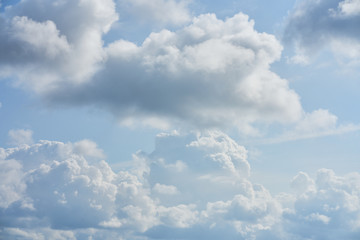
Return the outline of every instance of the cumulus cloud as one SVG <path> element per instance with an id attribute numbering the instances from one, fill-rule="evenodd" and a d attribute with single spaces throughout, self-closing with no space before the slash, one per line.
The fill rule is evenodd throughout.
<path id="1" fill-rule="evenodd" d="M 355 46 L 359 45 L 359 33 L 357 29 L 357 25 L 360 16 L 359 11 L 360 4 L 358 0 L 325 0 L 315 1 L 303 0 L 297 5 L 288 18 L 287 25 L 285 31 L 284 38 L 285 42 L 290 42 L 295 44 L 297 54 L 293 59 L 294 62 L 303 63 L 309 62 L 307 58 L 322 49 L 329 49 L 341 59 L 351 63 L 357 62 L 359 56 L 357 47 L 353 48 L 353 44 Z"/>
<path id="2" fill-rule="evenodd" d="M 204 128 L 211 127 L 231 127 L 236 126 L 248 133 L 257 134 L 251 124 L 255 122 L 293 122 L 300 118 L 302 110 L 298 95 L 289 88 L 287 80 L 281 78 L 270 70 L 270 65 L 281 57 L 282 46 L 273 35 L 257 32 L 254 28 L 254 21 L 250 20 L 247 15 L 241 13 L 221 21 L 213 14 L 206 14 L 193 18 L 190 23 L 173 31 L 165 30 L 151 33 L 140 45 L 121 39 L 104 46 L 102 39 L 118 18 L 114 1 L 109 0 L 105 1 L 92 0 L 82 1 L 35 1 L 26 0 L 8 8 L 0 15 L 0 48 L 3 53 L 0 58 L 0 77 L 10 76 L 16 79 L 15 84 L 40 95 L 47 104 L 72 106 L 77 105 L 90 105 L 107 109 L 116 115 L 123 124 L 131 125 L 140 122 L 148 125 L 165 128 L 174 123 Z M 146 13 L 165 17 L 157 13 L 164 11 L 172 17 L 174 23 L 189 19 L 186 9 L 187 2 L 158 0 L 164 5 L 146 1 L 119 1 L 136 9 L 146 9 Z M 172 13 L 176 7 L 176 14 Z"/>
<path id="3" fill-rule="evenodd" d="M 259 33 L 254 30 L 254 21 L 249 21 L 248 16 L 240 13 L 224 21 L 216 18 L 213 14 L 202 15 L 194 19 L 190 25 L 176 31 L 163 30 L 159 32 L 150 34 L 140 46 L 124 40 L 120 40 L 111 44 L 106 48 L 107 58 L 102 70 L 97 73 L 90 82 L 70 88 L 66 85 L 47 95 L 47 100 L 56 103 L 75 105 L 90 104 L 107 108 L 127 124 L 136 123 L 136 119 L 152 125 L 162 125 L 168 123 L 185 123 L 198 127 L 214 127 L 237 126 L 245 131 L 252 132 L 250 124 L 256 121 L 265 122 L 291 122 L 299 119 L 302 110 L 298 95 L 288 87 L 288 82 L 269 70 L 269 65 L 280 57 L 282 47 L 274 36 L 264 33 Z"/>
<path id="4" fill-rule="evenodd" d="M 0 59 L 0 77 L 10 76 L 16 79 L 16 84 L 27 89 L 40 93 L 55 88 L 59 84 L 66 82 L 78 83 L 87 81 L 97 69 L 103 57 L 103 48 L 102 35 L 108 31 L 112 23 L 118 19 L 114 2 L 110 0 L 102 1 L 93 0 L 81 1 L 49 1 L 45 0 L 35 1 L 26 0 L 6 8 L 4 13 L 0 14 L 0 48 L 2 53 Z"/>
<path id="5" fill-rule="evenodd" d="M 43 99 L 44 104 L 50 106 L 92 106 L 111 111 L 120 123 L 129 126 L 145 125 L 162 129 L 168 129 L 174 126 L 202 129 L 214 128 L 227 129 L 236 127 L 244 134 L 259 136 L 261 132 L 253 125 L 277 123 L 288 124 L 300 124 L 316 113 L 305 113 L 301 105 L 299 96 L 289 86 L 287 80 L 280 77 L 270 70 L 270 65 L 281 57 L 282 46 L 273 35 L 257 32 L 254 27 L 254 21 L 243 13 L 221 20 L 213 14 L 206 14 L 195 17 L 187 25 L 183 25 L 172 31 L 166 29 L 152 33 L 140 44 L 120 39 L 105 46 L 102 39 L 118 18 L 117 8 L 113 0 L 101 1 L 96 0 L 76 1 L 37 1 L 25 0 L 5 9 L 0 18 L 0 48 L 3 53 L 0 57 L 0 77 L 11 77 L 15 85 L 34 92 Z M 149 1 L 123 1 L 117 2 L 119 8 L 129 11 L 124 5 L 136 9 L 150 9 L 147 13 L 160 11 L 164 7 L 170 12 L 176 8 L 185 11 L 188 2 L 158 0 L 164 3 L 152 10 Z M 289 33 L 300 33 L 297 27 L 291 27 L 297 18 L 307 13 L 298 10 L 288 25 Z M 346 54 L 353 54 L 345 47 L 336 47 Z M 218 154 L 218 161 L 228 161 Z M 300 6 L 312 5 L 306 2 Z"/>
<path id="6" fill-rule="evenodd" d="M 227 136 L 219 132 L 210 132 L 201 134 L 163 134 L 158 136 L 156 150 L 150 154 L 140 152 L 134 155 L 134 168 L 114 173 L 109 165 L 101 159 L 104 155 L 88 154 L 99 151 L 95 143 L 91 143 L 87 140 L 76 143 L 67 143 L 44 141 L 31 145 L 22 145 L 15 148 L 1 149 L 0 162 L 3 170 L 1 174 L 0 221 L 2 226 L 0 236 L 43 238 L 56 239 L 56 236 L 79 238 L 83 234 L 82 229 L 94 229 L 88 232 L 87 236 L 100 236 L 105 233 L 105 240 L 114 234 L 118 237 L 135 236 L 140 234 L 148 237 L 165 234 L 157 229 L 178 229 L 180 234 L 189 234 L 194 231 L 199 233 L 197 227 L 217 229 L 216 224 L 232 229 L 234 235 L 248 234 L 248 228 L 256 228 L 260 225 L 272 226 L 273 221 L 266 219 L 275 211 L 279 213 L 278 207 L 265 188 L 253 184 L 247 180 L 249 175 L 249 165 L 246 159 L 246 150 Z M 222 154 L 228 162 L 218 161 L 216 154 Z M 212 191 L 206 189 L 210 183 L 213 187 Z M 79 151 L 84 147 L 89 151 Z M 226 166 L 230 164 L 232 168 Z"/>
<path id="7" fill-rule="evenodd" d="M 79 145 L 85 148 L 91 153 L 100 151 L 96 145 L 88 140 L 76 143 L 66 143 L 51 141 L 43 141 L 30 145 L 23 145 L 13 148 L 0 148 L 0 180 L 0 238 L 52 239 L 153 239 L 197 239 L 201 238 L 212 239 L 296 239 L 355 239 L 359 238 L 360 204 L 360 174 L 354 173 L 339 177 L 332 170 L 320 169 L 315 180 L 302 171 L 292 180 L 291 185 L 296 191 L 274 198 L 266 188 L 249 180 L 249 164 L 246 159 L 246 150 L 222 132 L 211 131 L 202 133 L 184 134 L 176 133 L 162 134 L 157 137 L 155 150 L 151 153 L 139 152 L 134 155 L 132 166 L 117 173 L 102 159 L 103 155 L 86 154 L 86 151 L 79 151 Z M 227 161 L 219 161 L 217 155 L 221 155 Z"/>
<path id="8" fill-rule="evenodd" d="M 299 195 L 294 203 L 294 209 L 284 213 L 285 222 L 284 227 L 295 236 L 297 236 L 301 239 L 357 239 L 360 235 L 359 227 L 360 213 L 360 202 L 359 181 L 360 175 L 357 173 L 349 174 L 343 177 L 336 176 L 332 170 L 326 169 L 322 169 L 318 171 L 315 181 L 307 177 L 307 181 L 305 181 L 303 172 L 294 179 L 298 184 L 302 182 L 303 193 Z"/>

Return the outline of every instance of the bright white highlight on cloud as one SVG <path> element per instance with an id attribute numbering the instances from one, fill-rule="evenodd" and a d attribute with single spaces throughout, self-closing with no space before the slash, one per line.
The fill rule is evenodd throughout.
<path id="1" fill-rule="evenodd" d="M 341 13 L 345 15 L 346 16 L 350 16 L 359 15 L 360 13 L 360 1 L 358 0 L 345 0 L 341 2 L 340 1 L 338 8 L 340 9 Z"/>
<path id="2" fill-rule="evenodd" d="M 103 156 L 89 153 L 100 152 L 95 143 L 86 140 L 75 143 L 65 143 L 50 141 L 41 141 L 35 144 L 6 149 L 0 148 L 1 179 L 0 188 L 0 238 L 58 239 L 115 239 L 161 239 L 165 238 L 188 239 L 217 239 L 221 238 L 254 239 L 309 239 L 319 240 L 332 235 L 334 239 L 356 239 L 360 236 L 358 232 L 360 211 L 360 175 L 355 173 L 340 177 L 330 170 L 320 169 L 315 180 L 304 173 L 299 173 L 291 182 L 296 194 L 287 193 L 281 197 L 274 197 L 261 185 L 252 183 L 249 179 L 250 166 L 246 159 L 246 150 L 223 133 L 210 131 L 202 134 L 162 134 L 157 137 L 156 148 L 151 154 L 139 152 L 134 156 L 132 167 L 115 173 L 105 161 L 101 160 Z"/>
<path id="3" fill-rule="evenodd" d="M 108 31 L 113 23 L 118 19 L 114 2 L 110 0 L 100 1 L 96 0 L 54 1 L 43 0 L 37 1 L 26 0 L 7 8 L 0 18 L 0 49 L 2 53 L 0 57 L 0 77 L 15 77 L 17 85 L 38 93 L 54 90 L 60 85 L 69 83 L 76 84 L 88 81 L 98 69 L 100 63 L 104 58 L 102 35 Z"/>
<path id="4" fill-rule="evenodd" d="M 65 37 L 59 35 L 59 31 L 51 20 L 43 23 L 39 23 L 25 17 L 14 17 L 11 24 L 11 27 L 13 31 L 13 39 L 23 42 L 31 49 L 35 52 L 39 52 L 44 51 L 46 57 L 51 59 L 56 57 L 59 53 L 70 51 L 70 47 Z"/>

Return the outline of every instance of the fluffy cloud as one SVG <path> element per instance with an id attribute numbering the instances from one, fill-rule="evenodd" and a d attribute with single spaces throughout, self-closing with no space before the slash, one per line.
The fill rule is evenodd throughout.
<path id="1" fill-rule="evenodd" d="M 58 236 L 65 238 L 81 238 L 84 234 L 81 229 L 89 229 L 87 236 L 100 236 L 105 233 L 106 239 L 113 234 L 118 237 L 135 236 L 140 234 L 147 237 L 166 234 L 157 229 L 178 229 L 180 235 L 199 231 L 197 227 L 220 230 L 215 225 L 232 229 L 234 236 L 250 234 L 248 229 L 256 229 L 258 225 L 271 226 L 273 222 L 268 219 L 274 212 L 279 213 L 279 209 L 272 197 L 263 187 L 255 185 L 248 181 L 249 165 L 246 159 L 246 150 L 224 134 L 217 132 L 185 135 L 173 134 L 159 134 L 155 151 L 149 154 L 139 152 L 134 157 L 134 168 L 114 173 L 106 162 L 101 160 L 102 154 L 91 154 L 101 152 L 90 140 L 74 143 L 67 143 L 44 141 L 31 145 L 22 145 L 15 148 L 1 149 L 0 162 L 2 166 L 0 191 L 0 221 L 2 226 L 0 236 L 54 239 Z M 213 186 L 212 191 L 206 189 L 209 183 Z M 221 161 L 217 155 L 222 155 Z"/>
<path id="2" fill-rule="evenodd" d="M 297 94 L 289 88 L 287 81 L 281 78 L 269 70 L 269 65 L 280 57 L 282 47 L 272 35 L 256 32 L 253 27 L 254 23 L 245 15 L 240 13 L 224 21 L 218 19 L 212 14 L 202 15 L 194 19 L 191 24 L 174 32 L 166 30 L 151 34 L 140 46 L 124 40 L 120 40 L 111 44 L 106 48 L 107 58 L 102 70 L 95 75 L 92 81 L 78 86 L 59 88 L 56 92 L 52 92 L 47 96 L 47 100 L 57 103 L 65 103 L 73 105 L 91 104 L 107 108 L 120 118 L 126 124 L 136 123 L 136 119 L 152 125 L 161 125 L 167 122 L 186 123 L 198 127 L 214 127 L 237 126 L 245 131 L 251 132 L 249 124 L 256 121 L 265 122 L 290 122 L 298 120 L 302 113 L 301 105 Z"/>
<path id="3" fill-rule="evenodd" d="M 103 1 L 93 0 L 79 1 L 34 1 L 26 0 L 8 8 L 0 16 L 0 47 L 2 54 L 0 58 L 0 76 L 10 76 L 16 79 L 15 83 L 19 86 L 37 93 L 45 100 L 46 104 L 71 105 L 91 105 L 107 109 L 112 112 L 125 124 L 142 123 L 165 128 L 174 123 L 204 128 L 211 127 L 231 127 L 236 126 L 248 133 L 256 133 L 250 124 L 256 122 L 292 122 L 301 118 L 302 110 L 298 95 L 288 87 L 288 82 L 270 71 L 270 64 L 280 58 L 282 47 L 273 35 L 257 32 L 254 28 L 254 22 L 246 15 L 241 13 L 221 21 L 213 14 L 206 14 L 193 18 L 191 23 L 174 31 L 166 30 L 151 33 L 140 45 L 120 39 L 111 43 L 104 47 L 103 40 L 104 35 L 118 18 L 115 4 L 112 0 Z M 174 17 L 173 23 L 190 19 L 185 9 L 186 1 L 160 1 L 165 4 L 156 4 L 156 10 L 151 10 L 154 5 L 145 1 L 120 1 L 119 8 L 123 4 L 130 4 L 132 8 L 142 8 L 151 9 L 147 13 L 164 11 Z M 173 14 L 171 9 L 176 9 L 180 15 Z"/>
<path id="4" fill-rule="evenodd" d="M 294 209 L 284 212 L 284 228 L 292 234 L 300 239 L 358 239 L 360 235 L 359 227 L 360 221 L 360 184 L 359 186 L 360 175 L 357 173 L 350 174 L 343 177 L 336 176 L 332 170 L 324 169 L 320 169 L 317 174 L 316 180 L 313 180 L 303 173 L 301 173 L 294 178 L 293 182 L 297 189 L 299 194 L 294 204 Z M 299 191 L 299 186 L 301 186 L 301 191 Z"/>
<path id="5" fill-rule="evenodd" d="M 332 50 L 338 56 L 344 58 L 344 60 L 352 61 L 359 58 L 358 51 L 354 51 L 353 44 L 355 46 L 359 45 L 359 34 L 357 30 L 357 26 L 360 17 L 359 10 L 360 4 L 358 0 L 325 0 L 313 1 L 305 0 L 300 2 L 290 15 L 287 24 L 284 37 L 285 41 L 294 43 L 297 49 L 298 55 L 293 59 L 298 62 L 307 62 L 307 56 L 312 56 L 325 46 Z"/>
<path id="6" fill-rule="evenodd" d="M 117 8 L 130 13 L 129 7 L 137 9 L 145 8 L 155 12 L 165 8 L 170 12 L 177 6 L 182 6 L 185 12 L 187 2 L 160 0 L 165 3 L 158 9 L 152 9 L 147 1 L 119 1 L 117 7 L 112 0 L 102 1 L 94 0 L 78 1 L 36 1 L 26 0 L 7 8 L 0 16 L 0 48 L 3 53 L 0 57 L 0 77 L 13 77 L 15 85 L 34 92 L 44 100 L 44 104 L 52 106 L 94 106 L 112 112 L 122 124 L 130 126 L 141 124 L 168 130 L 172 126 L 189 127 L 199 129 L 218 128 L 223 129 L 236 127 L 245 134 L 254 135 L 262 135 L 254 125 L 274 123 L 296 124 L 296 136 L 305 123 L 316 125 L 306 127 L 314 129 L 320 123 L 310 120 L 326 110 L 319 110 L 312 113 L 303 112 L 299 97 L 288 85 L 287 80 L 281 78 L 270 70 L 270 65 L 281 57 L 282 46 L 273 35 L 257 32 L 254 28 L 254 21 L 250 20 L 247 15 L 241 13 L 221 21 L 213 14 L 206 14 L 193 18 L 189 24 L 173 31 L 165 30 L 151 33 L 140 45 L 121 39 L 104 45 L 103 38 L 117 19 Z M 300 32 L 301 21 L 296 25 L 297 18 L 310 13 L 299 11 L 312 4 L 304 2 L 290 19 L 287 32 L 289 40 Z M 354 126 L 339 129 L 331 127 L 325 131 L 321 125 L 321 132 L 317 131 L 305 132 L 304 136 L 318 136 L 355 130 Z M 333 40 L 333 44 L 342 45 L 336 48 L 344 54 L 355 55 L 342 42 Z M 327 115 L 329 122 L 336 116 Z M 228 161 L 219 155 L 218 161 Z"/>
<path id="7" fill-rule="evenodd" d="M 70 82 L 74 84 L 86 81 L 94 74 L 99 66 L 99 62 L 104 58 L 102 35 L 108 31 L 112 23 L 117 20 L 117 15 L 114 2 L 110 0 L 102 1 L 93 0 L 79 1 L 49 1 L 45 0 L 37 1 L 26 0 L 12 6 L 8 6 L 0 16 L 0 48 L 2 53 L 0 57 L 0 76 L 10 76 L 17 79 L 16 84 L 25 88 L 40 93 L 56 88 L 58 84 Z"/>
<path id="8" fill-rule="evenodd" d="M 75 143 L 64 143 L 44 140 L 32 145 L 22 145 L 15 148 L 0 149 L 0 180 L 0 238 L 52 239 L 134 239 L 197 239 L 201 238 L 212 239 L 226 238 L 237 239 L 356 239 L 360 236 L 359 228 L 360 220 L 360 175 L 355 173 L 340 177 L 330 170 L 320 169 L 315 180 L 305 173 L 301 172 L 293 179 L 291 185 L 296 192 L 273 197 L 262 185 L 252 183 L 249 179 L 249 164 L 246 159 L 246 150 L 222 132 L 210 132 L 191 134 L 162 134 L 157 137 L 155 150 L 151 153 L 138 152 L 134 157 L 132 166 L 117 173 L 113 172 L 110 166 L 102 160 L 103 154 L 92 154 L 101 152 L 94 143 L 87 140 Z"/>

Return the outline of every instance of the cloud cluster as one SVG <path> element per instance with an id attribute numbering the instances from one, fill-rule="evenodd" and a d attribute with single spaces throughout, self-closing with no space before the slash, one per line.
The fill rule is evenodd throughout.
<path id="1" fill-rule="evenodd" d="M 76 84 L 86 81 L 95 73 L 104 57 L 102 35 L 108 31 L 113 22 L 118 19 L 114 2 L 110 0 L 100 1 L 95 0 L 79 1 L 53 1 L 43 0 L 37 1 L 25 0 L 15 5 L 9 6 L 0 15 L 0 49 L 2 53 L 0 57 L 0 76 L 4 77 L 9 76 L 16 78 L 16 84 L 39 93 L 53 90 L 59 85 L 69 82 Z"/>
<path id="2" fill-rule="evenodd" d="M 0 15 L 0 47 L 2 54 L 0 58 L 0 76 L 9 76 L 16 79 L 15 84 L 42 96 L 46 104 L 75 106 L 80 105 L 91 105 L 107 109 L 115 114 L 122 123 L 130 125 L 138 121 L 154 126 L 166 128 L 172 123 L 185 124 L 202 128 L 213 127 L 231 127 L 236 126 L 248 132 L 254 132 L 250 124 L 256 122 L 268 123 L 275 122 L 289 123 L 299 120 L 303 113 L 298 95 L 289 88 L 287 80 L 281 78 L 270 70 L 270 64 L 280 58 L 282 47 L 273 35 L 257 32 L 254 28 L 254 22 L 246 15 L 241 13 L 221 21 L 213 14 L 206 14 L 193 18 L 189 24 L 174 31 L 166 30 L 151 33 L 140 45 L 121 39 L 104 46 L 103 39 L 104 35 L 118 19 L 116 4 L 112 0 L 100 1 L 96 0 L 56 1 L 41 0 L 37 1 L 26 0 L 7 8 Z M 174 23 L 189 19 L 186 9 L 186 2 L 178 1 L 162 0 L 164 9 L 151 10 L 153 5 L 146 1 L 119 1 L 118 7 L 131 4 L 130 9 L 150 9 L 147 13 L 163 11 L 172 15 Z"/>
<path id="3" fill-rule="evenodd" d="M 249 179 L 250 166 L 246 159 L 247 152 L 244 147 L 240 146 L 225 134 L 212 131 L 198 134 L 162 134 L 157 137 L 156 148 L 152 153 L 138 152 L 133 157 L 132 166 L 117 173 L 102 159 L 103 153 L 93 142 L 86 140 L 75 143 L 65 143 L 50 141 L 41 141 L 32 145 L 23 144 L 14 148 L 0 148 L 1 181 L 0 188 L 0 238 L 50 239 L 153 239 L 221 239 L 320 239 L 357 239 L 360 235 L 359 229 L 360 219 L 360 175 L 355 173 L 340 177 L 335 175 L 332 170 L 320 169 L 315 181 L 305 173 L 299 173 L 292 181 L 293 193 L 284 193 L 274 198 L 262 185 L 252 183 Z"/>
<path id="4" fill-rule="evenodd" d="M 289 88 L 287 81 L 281 78 L 269 70 L 269 65 L 280 57 L 282 47 L 272 35 L 256 32 L 253 27 L 254 23 L 244 14 L 238 14 L 224 21 L 217 19 L 215 15 L 207 14 L 195 18 L 191 24 L 174 32 L 166 30 L 157 33 L 153 33 L 139 46 L 124 40 L 120 40 L 111 44 L 106 48 L 107 58 L 102 70 L 97 73 L 90 82 L 70 88 L 66 86 L 48 94 L 48 100 L 57 103 L 65 103 L 73 105 L 89 104 L 96 105 L 109 109 L 126 124 L 132 124 L 135 120 L 141 119 L 147 124 L 167 127 L 166 123 L 189 123 L 193 126 L 200 127 L 215 127 L 236 126 L 251 130 L 248 124 L 258 121 L 263 122 L 292 122 L 301 118 L 302 110 L 298 95 Z"/>
<path id="5" fill-rule="evenodd" d="M 138 152 L 134 157 L 134 167 L 115 174 L 106 162 L 101 159 L 102 155 L 96 144 L 87 140 L 75 143 L 67 143 L 44 141 L 31 145 L 23 144 L 14 148 L 0 149 L 1 178 L 0 207 L 1 236 L 31 236 L 35 238 L 36 234 L 45 238 L 51 228 L 60 235 L 67 234 L 76 237 L 82 236 L 81 229 L 93 229 L 95 236 L 105 230 L 124 237 L 128 234 L 143 235 L 163 234 L 161 229 L 177 229 L 185 234 L 196 226 L 209 227 L 208 225 L 215 224 L 219 216 L 223 216 L 222 223 L 233 227 L 233 221 L 244 222 L 244 227 L 237 226 L 244 234 L 248 234 L 247 229 L 259 224 L 272 224 L 262 219 L 277 209 L 268 192 L 261 187 L 252 185 L 247 179 L 249 175 L 249 165 L 246 159 L 246 150 L 224 134 L 216 132 L 206 134 L 181 136 L 176 134 L 164 134 L 158 137 L 157 148 L 152 154 Z M 209 183 L 213 185 L 213 191 L 204 192 Z M 234 216 L 234 211 L 241 212 L 243 216 Z M 38 229 L 36 233 L 29 229 Z"/>
<path id="6" fill-rule="evenodd" d="M 0 78 L 10 77 L 15 85 L 37 94 L 47 106 L 94 106 L 112 112 L 122 124 L 129 126 L 140 124 L 163 129 L 168 129 L 175 125 L 179 128 L 206 129 L 212 128 L 225 129 L 238 128 L 242 133 L 257 136 L 261 135 L 257 126 L 265 126 L 272 123 L 291 124 L 295 126 L 309 124 L 309 118 L 318 112 L 306 113 L 302 108 L 299 97 L 296 92 L 289 88 L 288 82 L 270 70 L 270 65 L 281 57 L 282 46 L 273 35 L 257 32 L 254 27 L 254 22 L 243 13 L 221 20 L 213 14 L 203 14 L 190 20 L 187 8 L 188 1 L 158 0 L 164 4 L 154 6 L 147 1 L 136 1 L 62 0 L 55 1 L 41 0 L 37 1 L 25 0 L 6 8 L 0 15 Z M 105 35 L 118 20 L 118 12 L 124 11 L 136 18 L 138 12 L 157 15 L 165 8 L 170 15 L 165 18 L 170 23 L 181 23 L 171 17 L 188 21 L 172 31 L 165 29 L 152 33 L 140 44 L 121 39 L 104 44 L 103 40 Z M 299 10 L 290 21 L 288 28 L 290 33 L 300 33 L 296 20 L 305 14 Z M 337 128 L 325 129 L 315 121 L 314 136 L 319 136 L 318 132 L 337 133 L 346 131 Z M 329 117 L 323 122 L 331 122 L 336 117 L 329 113 L 322 116 Z M 347 131 L 356 130 L 354 126 L 345 126 Z M 306 132 L 301 133 L 296 129 L 296 135 L 310 135 Z M 351 52 L 345 48 L 337 47 L 344 52 Z M 312 5 L 306 2 L 302 6 Z M 299 20 L 300 25 L 305 23 Z"/>
<path id="7" fill-rule="evenodd" d="M 300 62 L 306 62 L 308 56 L 311 56 L 325 46 L 331 50 L 337 56 L 345 60 L 358 63 L 359 56 L 359 32 L 357 26 L 360 19 L 360 4 L 358 0 L 325 0 L 313 1 L 306 0 L 300 1 L 298 5 L 289 16 L 284 37 L 284 41 L 294 43 L 297 49 L 298 53 L 294 60 Z"/>
<path id="8" fill-rule="evenodd" d="M 360 173 L 355 173 L 349 174 L 343 177 L 336 176 L 332 170 L 326 169 L 320 169 L 315 180 L 311 179 L 306 173 L 300 173 L 293 179 L 292 184 L 297 191 L 298 195 L 294 203 L 294 209 L 285 211 L 283 215 L 284 219 L 284 227 L 287 231 L 291 232 L 293 236 L 297 236 L 301 239 L 355 239 L 359 238 L 360 234 L 359 228 L 360 224 Z"/>

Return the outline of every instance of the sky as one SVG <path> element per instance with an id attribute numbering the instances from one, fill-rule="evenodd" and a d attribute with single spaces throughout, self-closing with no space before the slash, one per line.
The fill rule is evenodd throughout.
<path id="1" fill-rule="evenodd" d="M 142 239 L 204 239 L 287 240 L 360 239 L 360 115 L 356 107 L 360 90 L 360 0 L 241 0 L 235 1 L 167 0 L 0 0 L 0 239 Z"/>

